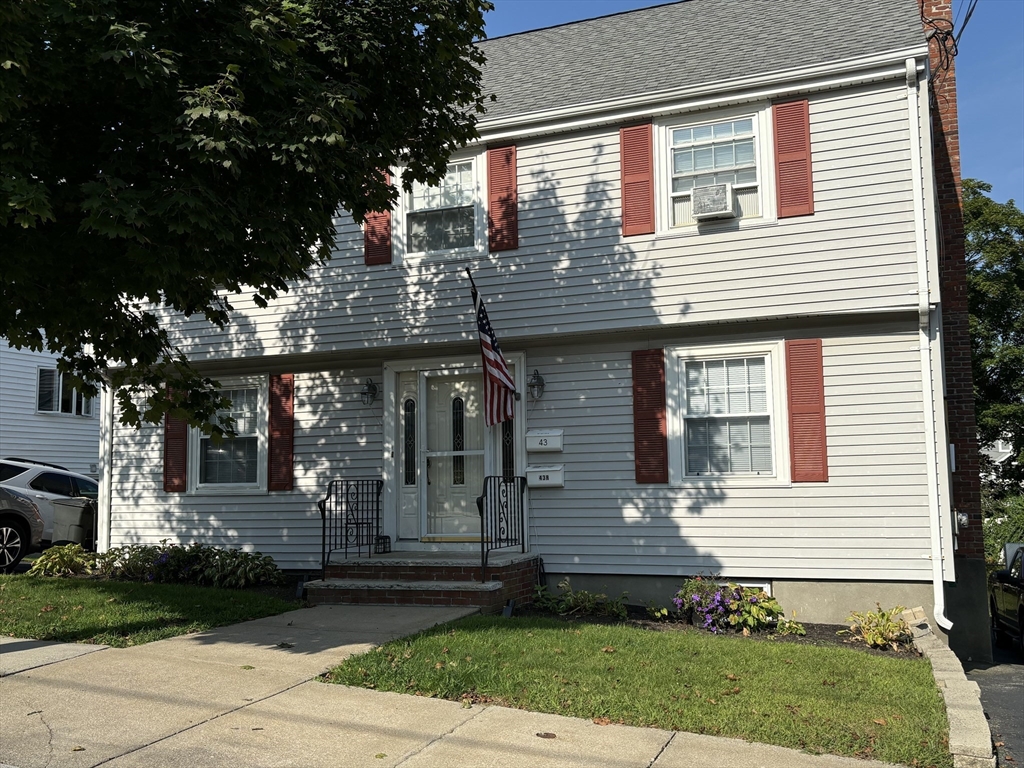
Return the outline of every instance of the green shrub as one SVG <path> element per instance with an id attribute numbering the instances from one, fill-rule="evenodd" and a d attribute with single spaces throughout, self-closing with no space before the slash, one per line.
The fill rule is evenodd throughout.
<path id="1" fill-rule="evenodd" d="M 172 544 L 163 539 L 159 545 L 142 545 L 136 544 L 113 548 L 98 555 L 83 552 L 78 545 L 51 548 L 37 559 L 38 568 L 32 568 L 36 573 L 56 576 L 93 572 L 107 578 L 131 581 L 189 584 L 234 588 L 280 583 L 282 575 L 271 558 L 258 552 L 249 553 L 239 550 L 225 549 L 193 543 L 188 545 Z"/>
<path id="2" fill-rule="evenodd" d="M 900 617 L 905 608 L 901 605 L 884 612 L 876 602 L 877 612 L 853 612 L 846 621 L 851 622 L 849 629 L 840 630 L 837 634 L 848 634 L 855 640 L 863 642 L 871 647 L 882 648 L 889 647 L 896 650 L 912 641 L 913 636 L 907 623 Z"/>
<path id="3" fill-rule="evenodd" d="M 1001 562 L 1004 544 L 1015 542 L 1024 542 L 1024 496 L 1017 496 L 992 502 L 992 514 L 983 521 L 983 531 L 986 562 L 991 566 L 1007 565 Z"/>
<path id="4" fill-rule="evenodd" d="M 696 625 L 713 632 L 724 630 L 738 630 L 747 633 L 764 630 L 774 626 L 783 612 L 781 605 L 764 590 L 756 587 L 745 587 L 732 583 L 722 585 L 712 577 L 697 576 L 686 581 L 674 597 L 673 602 L 680 614 Z"/>
<path id="5" fill-rule="evenodd" d="M 88 573 L 95 567 L 96 557 L 94 553 L 85 551 L 80 544 L 69 544 L 51 547 L 40 554 L 28 571 L 28 575 L 60 577 Z"/>
<path id="6" fill-rule="evenodd" d="M 243 588 L 250 586 L 280 583 L 281 574 L 272 558 L 257 552 L 249 553 L 240 550 L 208 549 L 205 555 L 199 583 L 220 587 Z"/>
<path id="7" fill-rule="evenodd" d="M 569 576 L 557 584 L 562 593 L 556 595 L 549 592 L 546 587 L 538 586 L 534 598 L 534 604 L 537 608 L 564 616 L 574 615 L 585 616 L 610 617 L 624 619 L 627 615 L 626 603 L 629 593 L 623 592 L 619 598 L 613 599 L 602 593 L 592 593 L 585 590 L 573 590 Z"/>
<path id="8" fill-rule="evenodd" d="M 778 620 L 775 631 L 777 635 L 782 636 L 792 635 L 805 636 L 807 631 L 802 624 L 794 619 L 787 619 L 783 617 Z"/>

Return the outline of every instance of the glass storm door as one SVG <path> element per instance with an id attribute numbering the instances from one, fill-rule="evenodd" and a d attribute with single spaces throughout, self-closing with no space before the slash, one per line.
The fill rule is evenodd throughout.
<path id="1" fill-rule="evenodd" d="M 423 460 L 421 466 L 425 468 L 426 486 L 421 492 L 425 494 L 425 517 L 423 529 L 424 537 L 480 537 L 480 520 L 475 501 L 482 488 L 485 464 L 485 432 L 482 393 L 482 373 L 451 376 L 425 375 L 423 382 L 425 392 Z"/>

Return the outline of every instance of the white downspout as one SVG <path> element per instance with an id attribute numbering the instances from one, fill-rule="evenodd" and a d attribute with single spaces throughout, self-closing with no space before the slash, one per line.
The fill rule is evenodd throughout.
<path id="1" fill-rule="evenodd" d="M 113 453 L 113 431 L 115 402 L 115 392 L 109 387 L 103 390 L 101 394 L 99 468 L 100 483 L 97 503 L 98 513 L 96 539 L 97 551 L 104 552 L 110 549 L 112 497 Z"/>
<path id="2" fill-rule="evenodd" d="M 911 149 L 910 153 L 914 201 L 914 218 L 918 273 L 919 344 L 921 358 L 927 475 L 934 611 L 934 619 L 941 628 L 947 631 L 954 625 L 945 615 L 942 538 L 942 510 L 940 500 L 936 445 L 937 435 L 935 413 L 934 383 L 931 348 L 931 308 L 929 287 L 921 155 L 922 151 L 917 66 L 916 58 L 909 58 L 905 60 Z"/>

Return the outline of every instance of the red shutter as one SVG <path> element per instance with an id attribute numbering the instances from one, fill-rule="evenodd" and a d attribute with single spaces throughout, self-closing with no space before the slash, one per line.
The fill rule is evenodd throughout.
<path id="1" fill-rule="evenodd" d="M 635 477 L 637 483 L 668 483 L 665 377 L 663 349 L 633 351 L 632 358 L 634 433 Z"/>
<path id="2" fill-rule="evenodd" d="M 391 230 L 392 214 L 390 210 L 380 212 L 371 212 L 366 214 L 364 226 L 364 260 L 366 265 L 392 264 L 392 239 Z M 386 180 L 390 183 L 390 173 L 385 173 Z"/>
<path id="3" fill-rule="evenodd" d="M 791 478 L 793 482 L 827 482 L 828 478 L 822 351 L 822 343 L 820 339 L 786 341 L 787 385 L 789 416 L 791 467 Z"/>
<path id="4" fill-rule="evenodd" d="M 173 417 L 166 413 L 164 427 L 164 492 L 185 492 L 187 488 L 187 476 L 188 428 L 186 420 Z"/>
<path id="5" fill-rule="evenodd" d="M 807 99 L 773 105 L 774 140 L 777 201 L 779 218 L 814 214 L 808 104 Z"/>
<path id="6" fill-rule="evenodd" d="M 487 159 L 488 195 L 488 230 L 489 248 L 491 252 L 516 249 L 518 245 L 517 155 L 515 145 L 488 148 Z"/>
<path id="7" fill-rule="evenodd" d="M 293 490 L 294 374 L 276 374 L 269 377 L 269 434 L 268 457 L 268 490 L 273 491 L 288 491 Z"/>
<path id="8" fill-rule="evenodd" d="M 622 209 L 623 236 L 650 234 L 655 232 L 653 152 L 652 124 L 646 124 L 620 129 L 620 158 Z"/>

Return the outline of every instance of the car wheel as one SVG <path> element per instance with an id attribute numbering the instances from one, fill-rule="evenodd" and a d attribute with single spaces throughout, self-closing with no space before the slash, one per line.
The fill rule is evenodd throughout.
<path id="1" fill-rule="evenodd" d="M 13 521 L 3 520 L 0 524 L 0 573 L 9 573 L 15 568 L 27 552 L 29 543 L 28 536 L 21 525 Z"/>

